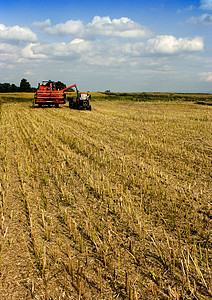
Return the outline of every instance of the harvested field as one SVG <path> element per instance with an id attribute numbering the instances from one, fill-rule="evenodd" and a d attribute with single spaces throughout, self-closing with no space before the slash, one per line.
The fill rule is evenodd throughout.
<path id="1" fill-rule="evenodd" d="M 67 109 L 67 105 L 59 108 L 32 108 L 28 102 L 18 103 L 4 101 L 1 107 L 0 134 L 0 210 L 1 214 L 0 233 L 0 299 L 159 299 L 210 299 L 212 292 L 211 262 L 212 256 L 211 223 L 212 219 L 211 204 L 211 133 L 212 107 L 205 105 L 201 106 L 190 102 L 160 102 L 98 101 L 92 102 L 92 112 Z"/>

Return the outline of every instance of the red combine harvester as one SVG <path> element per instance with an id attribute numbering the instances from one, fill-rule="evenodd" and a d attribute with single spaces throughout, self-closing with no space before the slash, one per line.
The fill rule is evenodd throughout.
<path id="1" fill-rule="evenodd" d="M 57 90 L 56 87 L 55 82 L 48 80 L 50 81 L 42 81 L 42 84 L 39 84 L 38 88 L 34 96 L 34 105 L 37 104 L 40 108 L 44 105 L 52 106 L 53 105 L 58 108 L 60 104 L 65 104 L 66 100 L 66 95 L 65 91 L 66 91 L 74 87 L 76 90 L 77 96 L 75 97 L 68 97 L 69 105 L 70 108 L 85 109 L 91 110 L 91 106 L 89 103 L 90 96 L 86 93 L 80 93 L 77 88 L 76 84 L 70 86 L 60 90 Z"/>

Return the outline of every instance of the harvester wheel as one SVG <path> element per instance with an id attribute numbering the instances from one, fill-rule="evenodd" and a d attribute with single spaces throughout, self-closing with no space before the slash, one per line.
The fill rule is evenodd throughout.
<path id="1" fill-rule="evenodd" d="M 59 108 L 59 104 L 57 102 L 55 105 L 55 108 Z"/>

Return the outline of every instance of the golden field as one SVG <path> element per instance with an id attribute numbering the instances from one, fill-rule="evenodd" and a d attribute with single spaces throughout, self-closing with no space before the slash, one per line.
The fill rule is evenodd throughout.
<path id="1" fill-rule="evenodd" d="M 159 299 L 210 299 L 212 294 L 211 269 L 212 250 L 211 229 L 211 131 L 211 106 L 196 104 L 192 102 L 175 102 L 91 101 L 92 111 L 70 110 L 67 104 L 58 108 L 33 108 L 30 102 L 21 102 L 9 101 L 10 95 L 6 95 L 1 106 L 0 123 L 0 210 L 1 214 L 0 235 L 0 299 Z"/>

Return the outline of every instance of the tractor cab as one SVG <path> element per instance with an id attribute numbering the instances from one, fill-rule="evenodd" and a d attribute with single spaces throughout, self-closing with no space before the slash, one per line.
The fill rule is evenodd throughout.
<path id="1" fill-rule="evenodd" d="M 69 102 L 69 108 L 72 108 L 86 110 L 91 110 L 91 106 L 89 101 L 91 97 L 88 93 L 81 92 L 77 91 L 77 97 L 68 97 L 67 99 Z"/>

